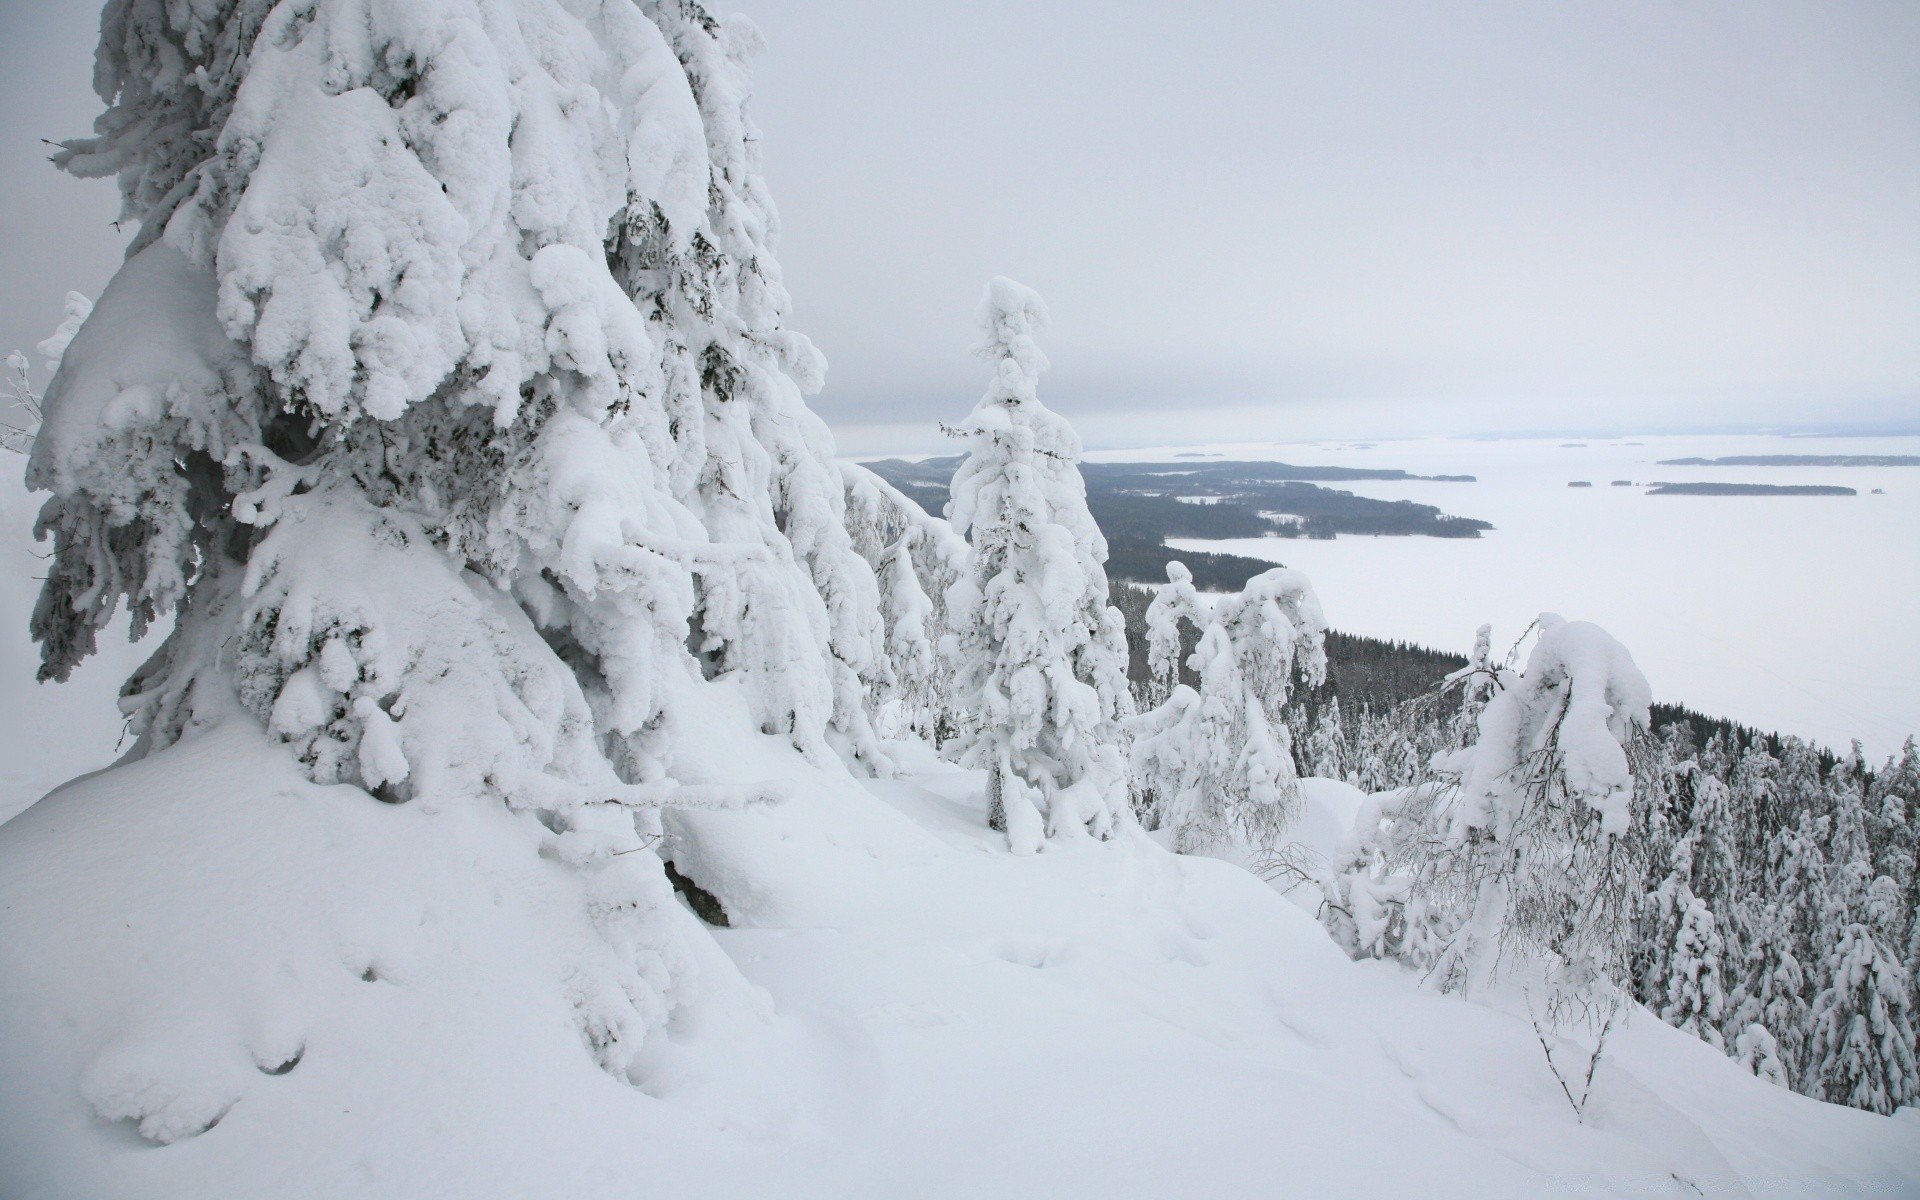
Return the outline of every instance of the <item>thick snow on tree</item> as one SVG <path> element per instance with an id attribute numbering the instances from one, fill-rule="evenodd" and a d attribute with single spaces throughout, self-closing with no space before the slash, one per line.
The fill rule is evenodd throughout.
<path id="1" fill-rule="evenodd" d="M 1684 890 L 1681 895 L 1682 905 L 1670 955 L 1665 1003 L 1660 1009 L 1661 1019 L 1718 1047 L 1723 1046 L 1718 1024 L 1723 1014 L 1725 1002 L 1721 971 L 1722 943 L 1712 914 L 1701 899 Z"/>
<path id="2" fill-rule="evenodd" d="M 1154 824 L 1171 830 L 1176 849 L 1197 853 L 1234 842 L 1256 850 L 1271 850 L 1299 806 L 1297 775 L 1284 712 L 1295 676 L 1316 687 L 1325 678 L 1325 618 L 1310 584 L 1301 572 L 1279 567 L 1252 578 L 1240 593 L 1220 598 L 1210 614 L 1201 614 L 1190 597 L 1190 577 L 1169 565 L 1169 581 L 1153 604 L 1160 607 L 1152 653 L 1159 655 L 1156 673 L 1167 675 L 1165 645 L 1178 646 L 1172 614 L 1203 620 L 1200 642 L 1188 663 L 1200 680 L 1197 688 L 1176 684 L 1165 703 L 1131 722 L 1136 738 L 1133 750 L 1134 776 L 1151 801 Z"/>
<path id="3" fill-rule="evenodd" d="M 1156 588 L 1145 615 L 1148 644 L 1147 655 L 1148 674 L 1147 697 L 1150 708 L 1163 704 L 1180 681 L 1180 653 L 1183 642 L 1181 622 L 1199 631 L 1204 629 L 1210 620 L 1210 610 L 1200 599 L 1189 568 L 1174 559 L 1165 566 L 1169 582 Z"/>
<path id="4" fill-rule="evenodd" d="M 765 553 L 709 563 L 699 573 L 701 588 L 695 619 L 707 671 L 741 671 L 763 725 L 810 749 L 829 723 L 844 750 L 874 773 L 888 770 L 864 704 L 883 641 L 873 569 L 854 550 L 843 521 L 843 488 L 828 430 L 802 399 L 823 384 L 825 362 L 805 337 L 783 326 L 790 303 L 773 250 L 780 223 L 761 172 L 759 134 L 746 109 L 751 85 L 746 61 L 763 46 L 757 29 L 743 17 L 717 21 L 701 3 L 649 0 L 642 6 L 667 39 L 684 72 L 706 138 L 696 208 L 704 218 L 691 229 L 669 204 L 630 204 L 618 215 L 607 247 L 615 275 L 634 298 L 661 350 L 665 412 L 681 450 L 673 468 L 676 484 L 693 488 L 684 498 L 716 540 L 762 547 Z"/>
<path id="5" fill-rule="evenodd" d="M 893 733 L 909 732 L 936 741 L 948 736 L 955 725 L 954 699 L 939 648 L 951 629 L 946 596 L 965 570 L 967 545 L 951 527 L 872 472 L 852 462 L 839 464 L 845 488 L 845 522 L 855 550 L 867 561 L 877 578 L 885 652 L 877 660 L 869 685 L 872 707 Z"/>
<path id="6" fill-rule="evenodd" d="M 969 453 L 954 475 L 947 517 L 969 543 L 965 575 L 948 592 L 958 693 L 966 713 L 958 742 L 959 761 L 988 771 L 991 823 L 1005 828 L 1016 850 L 1033 851 L 1045 837 L 1080 828 L 1106 838 L 1130 815 L 1120 722 L 1132 714 L 1123 619 L 1108 602 L 1105 541 L 1088 511 L 1078 465 L 1082 447 L 1068 423 L 1039 401 L 1036 382 L 1048 363 L 1032 336 L 1047 320 L 1044 304 L 1034 291 L 1001 276 L 989 284 L 980 309 L 981 355 L 992 364 L 992 381 L 970 416 L 950 432 L 967 440 Z"/>
<path id="7" fill-rule="evenodd" d="M 1750 1023 L 1738 1031 L 1730 1048 L 1731 1056 L 1758 1077 L 1783 1088 L 1791 1087 L 1787 1071 L 1779 1056 L 1777 1042 L 1765 1025 Z"/>
<path id="8" fill-rule="evenodd" d="M 709 676 L 733 679 L 760 727 L 820 753 L 831 736 L 875 769 L 885 769 L 865 713 L 865 682 L 881 629 L 873 572 L 851 546 L 830 438 L 799 397 L 823 369 L 807 340 L 782 328 L 787 302 L 770 249 L 776 231 L 744 111 L 750 26 L 716 21 L 697 3 L 552 5 L 541 0 L 178 4 L 116 0 L 104 16 L 96 85 L 109 106 L 93 138 L 69 143 L 57 158 L 76 174 L 119 176 L 127 217 L 142 223 L 128 260 L 66 347 L 29 469 L 55 549 L 34 623 L 46 677 L 64 678 L 122 602 L 138 633 L 169 612 L 176 630 L 125 691 L 141 757 L 231 720 L 253 719 L 319 783 L 345 783 L 455 819 L 480 803 L 522 813 L 525 849 L 570 864 L 607 946 L 572 984 L 581 1035 L 607 1070 L 623 1074 L 646 1033 L 666 1020 L 687 968 L 683 917 L 646 845 L 659 840 L 659 805 L 740 801 L 686 775 L 676 703 Z"/>
<path id="9" fill-rule="evenodd" d="M 1436 967 L 1442 987 L 1465 987 L 1492 977 L 1506 958 L 1544 965 L 1551 986 L 1550 1009 L 1562 1008 L 1624 983 L 1644 867 L 1629 839 L 1635 783 L 1626 748 L 1633 735 L 1647 728 L 1650 690 L 1625 648 L 1596 626 L 1543 613 L 1524 673 L 1498 672 L 1494 694 L 1477 716 L 1478 741 L 1445 764 L 1460 780 L 1437 862 L 1427 875 L 1433 887 L 1459 897 L 1467 915 Z"/>
<path id="10" fill-rule="evenodd" d="M 1912 1000 L 1903 964 L 1876 940 L 1867 926 L 1857 923 L 1846 926 L 1822 967 L 1823 987 L 1814 1003 L 1808 1069 L 1827 1100 L 1885 1114 L 1920 1100 L 1920 1067 L 1916 1066 Z"/>
<path id="11" fill-rule="evenodd" d="M 1744 926 L 1744 948 L 1730 1000 L 1728 1027 L 1738 1031 L 1753 1023 L 1763 1025 L 1776 1040 L 1775 1054 L 1792 1086 L 1807 1092 L 1813 1079 L 1807 1072 L 1809 1039 L 1811 1031 L 1810 999 L 1815 986 L 1809 976 L 1825 957 L 1822 898 L 1828 875 L 1815 818 L 1805 813 L 1799 823 L 1776 833 L 1768 849 L 1765 893 L 1750 900 Z"/>
<path id="12" fill-rule="evenodd" d="M 1309 775 L 1345 781 L 1350 771 L 1350 765 L 1346 758 L 1347 737 L 1338 697 L 1335 696 L 1316 718 L 1300 754 Z"/>

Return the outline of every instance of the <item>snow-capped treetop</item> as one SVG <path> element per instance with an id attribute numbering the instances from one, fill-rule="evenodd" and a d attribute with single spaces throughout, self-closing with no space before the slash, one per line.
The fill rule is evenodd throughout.
<path id="1" fill-rule="evenodd" d="M 1269 718 L 1278 721 L 1295 674 L 1310 687 L 1317 687 L 1325 681 L 1327 662 L 1323 643 L 1328 623 L 1309 579 L 1299 570 L 1277 567 L 1252 577 L 1239 593 L 1223 597 L 1213 611 L 1213 623 L 1223 629 L 1235 645 L 1239 666 L 1249 686 L 1269 702 Z"/>
<path id="2" fill-rule="evenodd" d="M 978 313 L 983 339 L 974 352 L 996 365 L 987 396 L 994 401 L 1035 401 L 1038 377 L 1050 364 L 1032 336 L 1051 322 L 1044 302 L 1036 292 L 1006 277 L 997 276 L 989 284 Z"/>
<path id="3" fill-rule="evenodd" d="M 1179 654 L 1182 643 L 1179 622 L 1185 620 L 1197 629 L 1204 629 L 1211 615 L 1200 601 L 1189 569 L 1181 562 L 1172 559 L 1166 566 L 1168 582 L 1157 589 L 1146 611 L 1149 683 L 1150 695 L 1155 703 L 1163 702 L 1178 682 Z"/>

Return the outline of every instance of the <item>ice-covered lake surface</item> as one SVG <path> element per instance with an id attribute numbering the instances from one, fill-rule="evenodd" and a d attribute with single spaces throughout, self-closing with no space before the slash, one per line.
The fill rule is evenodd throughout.
<path id="1" fill-rule="evenodd" d="M 1190 460 L 1196 455 L 1474 475 L 1478 482 L 1366 481 L 1328 485 L 1383 499 L 1408 499 L 1495 524 L 1478 540 L 1343 536 L 1335 540 L 1267 539 L 1172 543 L 1272 559 L 1310 572 L 1335 628 L 1465 652 L 1479 623 L 1494 623 L 1496 644 L 1509 645 L 1541 610 L 1599 623 L 1628 645 L 1661 699 L 1839 747 L 1858 737 L 1871 757 L 1883 758 L 1920 729 L 1920 467 L 1660 466 L 1660 459 L 1763 454 L 1920 455 L 1920 437 L 1794 438 L 1755 436 L 1648 436 L 1613 439 L 1467 440 L 1224 444 L 1091 453 L 1100 461 Z M 1843 485 L 1857 496 L 1649 496 L 1643 486 L 1654 481 Z"/>

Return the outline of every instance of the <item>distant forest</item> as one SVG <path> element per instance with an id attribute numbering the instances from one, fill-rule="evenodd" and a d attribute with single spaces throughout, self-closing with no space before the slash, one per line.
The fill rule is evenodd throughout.
<path id="1" fill-rule="evenodd" d="M 1651 485 L 1647 495 L 1746 496 L 1854 496 L 1858 494 L 1854 488 L 1834 485 L 1783 485 L 1701 482 L 1672 483 L 1660 482 Z"/>
<path id="2" fill-rule="evenodd" d="M 1749 455 L 1712 458 L 1691 457 L 1660 461 L 1660 465 L 1713 466 L 1810 466 L 1833 467 L 1881 467 L 1920 466 L 1920 456 L 1906 455 L 1819 455 L 1786 454 L 1782 455 Z"/>
<path id="3" fill-rule="evenodd" d="M 1176 557 L 1192 569 L 1197 587 L 1212 591 L 1235 591 L 1273 563 L 1238 555 L 1170 550 L 1165 538 L 1221 539 L 1266 537 L 1327 539 L 1343 534 L 1476 537 L 1493 526 L 1484 521 L 1448 515 L 1436 507 L 1407 501 L 1383 501 L 1317 485 L 1311 481 L 1406 480 L 1473 482 L 1472 476 L 1420 476 L 1397 470 L 1299 466 L 1267 462 L 1212 461 L 1201 463 L 1082 463 L 1089 509 L 1109 543 L 1109 578 L 1148 584 L 1164 583 L 1166 562 Z M 943 515 L 958 456 L 915 462 L 893 459 L 866 464 L 932 514 Z"/>

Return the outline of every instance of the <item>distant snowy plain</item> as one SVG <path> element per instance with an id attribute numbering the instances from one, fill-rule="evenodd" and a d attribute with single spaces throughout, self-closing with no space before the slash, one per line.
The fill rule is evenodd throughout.
<path id="1" fill-rule="evenodd" d="M 1496 528 L 1476 540 L 1370 537 L 1172 542 L 1178 547 L 1226 551 L 1281 562 L 1309 572 L 1334 628 L 1465 652 L 1479 623 L 1493 622 L 1496 646 L 1510 645 L 1541 610 L 1598 623 L 1628 646 L 1661 700 L 1841 748 L 1858 737 L 1871 759 L 1885 758 L 1920 724 L 1920 468 L 1660 466 L 1661 459 L 1752 454 L 1920 455 L 1920 437 L 1790 439 L 1754 436 L 1649 436 L 1616 439 L 1430 440 L 1177 446 L 1089 454 L 1101 461 L 1168 461 L 1171 468 L 1198 455 L 1477 476 L 1477 483 L 1362 481 L 1329 485 L 1372 497 L 1432 504 L 1451 514 L 1489 520 Z M 1644 486 L 1652 481 L 1844 485 L 1858 496 L 1648 496 Z"/>

